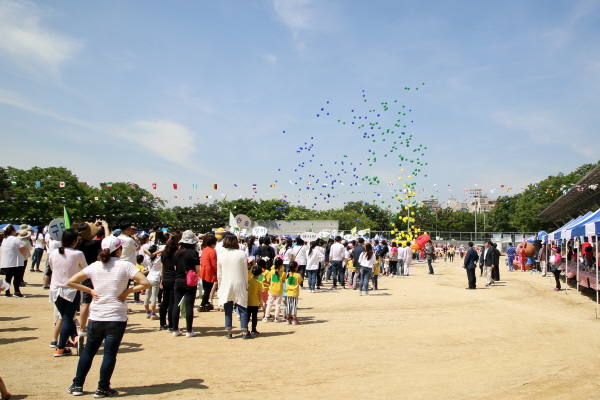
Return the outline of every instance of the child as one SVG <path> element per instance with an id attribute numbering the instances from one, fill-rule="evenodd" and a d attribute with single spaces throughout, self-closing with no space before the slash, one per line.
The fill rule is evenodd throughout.
<path id="1" fill-rule="evenodd" d="M 258 281 L 258 277 L 263 273 L 261 266 L 254 266 L 251 271 L 253 276 L 249 279 L 248 284 L 248 306 L 249 316 L 252 322 L 251 336 L 256 336 L 260 333 L 256 329 L 257 327 L 258 313 L 261 302 L 262 283 Z"/>
<path id="2" fill-rule="evenodd" d="M 280 258 L 276 258 L 272 271 L 269 272 L 268 279 L 270 281 L 269 288 L 268 303 L 265 312 L 265 317 L 263 318 L 263 322 L 268 322 L 268 316 L 270 316 L 270 310 L 275 302 L 275 309 L 274 322 L 279 322 L 279 316 L 281 305 L 283 289 L 283 282 L 287 276 L 284 272 L 283 260 Z"/>
<path id="3" fill-rule="evenodd" d="M 142 255 L 137 255 L 136 258 L 136 263 L 137 261 L 136 267 L 145 275 L 147 275 L 148 271 L 145 271 L 145 267 L 141 264 L 144 262 L 144 256 Z M 140 292 L 135 292 L 134 295 L 134 303 L 137 304 L 144 304 L 144 302 L 140 300 Z M 131 280 L 128 282 L 130 283 L 133 281 Z"/>
<path id="4" fill-rule="evenodd" d="M 260 297 L 261 303 L 261 307 L 263 310 L 263 312 L 266 312 L 266 303 L 268 299 L 268 291 L 270 282 L 269 281 L 268 276 L 270 272 L 267 267 L 267 263 L 265 259 L 259 258 L 257 261 L 257 266 L 261 267 L 262 271 L 261 275 L 258 277 L 258 281 L 261 282 L 262 286 L 261 299 Z M 271 317 L 265 313 L 263 317 L 266 318 Z"/>
<path id="5" fill-rule="evenodd" d="M 303 280 L 301 275 L 296 272 L 298 264 L 295 261 L 291 261 L 288 266 L 289 270 L 286 281 L 287 286 L 286 293 L 287 298 L 286 311 L 286 324 L 300 325 L 297 319 L 297 313 L 299 293 L 299 286 Z"/>
<path id="6" fill-rule="evenodd" d="M 162 263 L 160 255 L 154 255 L 155 258 L 149 257 L 145 259 L 146 269 L 143 273 L 146 274 L 147 278 L 151 285 L 146 291 L 144 302 L 146 313 L 146 319 L 156 320 L 160 319 L 156 314 L 157 297 L 160 284 L 160 280 L 162 272 Z M 142 256 L 138 256 L 138 258 Z"/>
<path id="7" fill-rule="evenodd" d="M 373 276 L 372 278 L 374 290 L 378 290 L 378 276 L 379 276 L 381 272 L 380 263 L 380 259 L 378 258 L 377 257 L 376 262 L 374 267 Z"/>

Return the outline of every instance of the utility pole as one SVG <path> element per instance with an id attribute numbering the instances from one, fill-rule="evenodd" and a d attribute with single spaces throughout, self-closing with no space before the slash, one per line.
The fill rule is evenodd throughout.
<path id="1" fill-rule="evenodd" d="M 477 242 L 477 215 L 479 203 L 479 198 L 481 194 L 482 189 L 470 189 L 469 191 L 471 198 L 472 196 L 475 200 L 475 242 Z"/>

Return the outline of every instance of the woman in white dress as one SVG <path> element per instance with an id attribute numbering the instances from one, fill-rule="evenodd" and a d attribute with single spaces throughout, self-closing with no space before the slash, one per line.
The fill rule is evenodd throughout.
<path id="1" fill-rule="evenodd" d="M 411 267 L 413 255 L 413 251 L 411 247 L 409 242 L 407 242 L 404 249 L 404 276 L 409 276 L 410 274 Z"/>
<path id="2" fill-rule="evenodd" d="M 217 262 L 218 296 L 220 307 L 224 308 L 225 314 L 225 329 L 228 331 L 226 337 L 229 339 L 233 338 L 232 331 L 232 319 L 234 304 L 236 305 L 240 316 L 242 335 L 243 340 L 252 338 L 248 331 L 248 322 L 249 318 L 248 309 L 248 271 L 245 251 L 239 250 L 239 243 L 237 237 L 230 233 L 223 238 L 223 251 L 218 255 Z"/>

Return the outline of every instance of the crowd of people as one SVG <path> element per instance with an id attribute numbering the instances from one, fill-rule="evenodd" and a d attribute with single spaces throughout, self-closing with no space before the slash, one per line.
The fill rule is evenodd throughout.
<path id="1" fill-rule="evenodd" d="M 242 340 L 259 336 L 258 322 L 284 322 L 289 325 L 301 325 L 298 315 L 298 301 L 302 288 L 311 294 L 324 290 L 355 289 L 360 296 L 368 296 L 371 290 L 379 290 L 379 276 L 410 276 L 413 261 L 427 262 L 429 274 L 435 274 L 432 263 L 437 259 L 453 262 L 455 255 L 459 256 L 468 276 L 468 289 L 476 289 L 476 267 L 480 267 L 480 276 L 485 276 L 486 288 L 500 280 L 500 252 L 491 240 L 482 247 L 436 244 L 429 240 L 421 247 L 413 243 L 360 238 L 345 240 L 338 236 L 305 243 L 300 236 L 294 238 L 271 236 L 241 238 L 225 230 L 225 224 L 206 234 L 196 234 L 190 230 L 182 232 L 155 227 L 148 232 L 140 231 L 131 222 L 124 222 L 111 230 L 105 221 L 76 222 L 63 232 L 59 240 L 54 240 L 43 225 L 34 229 L 26 225 L 5 227 L 2 245 L 2 272 L 6 277 L 0 284 L 5 297 L 25 297 L 20 289 L 27 284 L 23 279 L 28 263 L 30 273 L 43 273 L 44 285 L 54 306 L 54 335 L 50 344 L 56 358 L 71 355 L 76 351 L 80 358 L 69 393 L 79 396 L 98 349 L 104 342 L 104 354 L 95 398 L 111 396 L 118 393 L 109 386 L 118 350 L 127 325 L 129 309 L 127 298 L 133 293 L 133 303 L 143 305 L 147 320 L 157 321 L 157 328 L 177 336 L 195 337 L 194 312 L 223 311 L 226 338 L 233 339 L 234 313 L 239 320 Z M 544 276 L 549 269 L 556 278 L 556 290 L 560 290 L 560 275 L 564 268 L 559 249 L 553 248 L 549 257 L 544 246 L 536 256 Z M 523 246 L 513 247 L 511 242 L 507 252 L 508 271 L 514 271 L 514 259 L 524 259 Z M 185 315 L 185 327 L 179 327 L 179 320 Z M 570 249 L 568 257 L 576 257 L 576 250 Z M 48 254 L 42 269 L 45 250 Z"/>

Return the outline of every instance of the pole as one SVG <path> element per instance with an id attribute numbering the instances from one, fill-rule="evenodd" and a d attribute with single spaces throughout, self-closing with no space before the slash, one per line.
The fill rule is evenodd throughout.
<path id="1" fill-rule="evenodd" d="M 596 287 L 593 289 L 596 289 L 596 319 L 598 319 L 598 235 L 596 235 Z"/>
<path id="2" fill-rule="evenodd" d="M 564 259 L 565 263 L 565 294 L 568 294 L 568 272 L 569 274 L 568 267 L 567 253 L 568 251 L 568 240 L 565 246 L 565 255 Z"/>
<path id="3" fill-rule="evenodd" d="M 577 268 L 576 273 L 577 285 L 576 283 L 577 293 L 577 302 L 579 303 L 579 258 L 579 245 L 578 243 L 579 241 L 578 236 L 574 242 L 574 246 L 577 250 L 577 257 L 576 268 Z"/>

